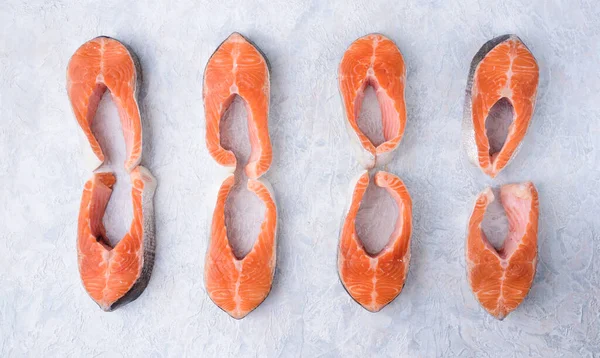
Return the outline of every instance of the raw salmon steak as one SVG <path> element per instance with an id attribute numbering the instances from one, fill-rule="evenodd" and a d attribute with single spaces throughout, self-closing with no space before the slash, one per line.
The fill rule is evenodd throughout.
<path id="1" fill-rule="evenodd" d="M 123 44 L 116 40 L 108 37 L 97 37 L 87 42 L 76 51 L 69 61 L 67 72 L 67 90 L 75 116 L 84 133 L 91 148 L 92 170 L 98 168 L 104 161 L 105 157 L 97 140 L 92 132 L 91 125 L 100 101 L 104 93 L 108 88 L 118 109 L 125 140 L 127 156 L 125 167 L 130 173 L 140 162 L 142 151 L 142 131 L 140 115 L 137 99 L 137 81 L 138 77 L 137 60 L 133 54 Z"/>
<path id="2" fill-rule="evenodd" d="M 104 162 L 105 156 L 91 128 L 98 105 L 105 91 L 109 90 L 118 109 L 126 146 L 125 169 L 131 174 L 133 219 L 128 233 L 113 248 L 107 238 L 102 219 L 116 179 L 114 174 L 109 172 L 97 173 L 85 184 L 79 213 L 77 247 L 80 276 L 87 292 L 103 310 L 110 311 L 137 298 L 144 290 L 149 280 L 153 265 L 155 248 L 153 202 L 156 181 L 148 170 L 140 166 L 142 150 L 142 130 L 137 98 L 138 65 L 134 55 L 119 41 L 107 37 L 97 37 L 81 46 L 70 59 L 67 71 L 67 90 L 75 116 L 87 139 L 94 163 L 93 170 Z"/>
<path id="3" fill-rule="evenodd" d="M 463 124 L 463 144 L 466 149 L 470 161 L 480 168 L 483 172 L 491 177 L 495 177 L 509 162 L 516 154 L 528 129 L 535 105 L 539 75 L 538 65 L 533 55 L 521 40 L 515 35 L 504 35 L 486 42 L 472 60 L 468 77 L 464 109 Z M 492 107 L 506 100 L 512 107 L 512 122 L 508 128 L 506 139 L 499 149 L 491 147 L 486 127 Z"/>
<path id="4" fill-rule="evenodd" d="M 234 178 L 233 174 L 226 178 L 219 190 L 216 207 L 214 211 L 211 232 L 211 238 L 205 262 L 205 285 L 209 296 L 215 304 L 234 318 L 241 319 L 261 304 L 270 292 L 276 263 L 276 248 L 277 212 L 273 194 L 269 185 L 262 180 L 248 179 L 248 189 L 254 192 L 265 205 L 265 214 L 258 237 L 251 251 L 242 259 L 236 258 L 229 243 L 225 222 L 225 203 L 228 195 L 234 184 Z"/>
<path id="5" fill-rule="evenodd" d="M 501 249 L 497 250 L 489 243 L 481 228 L 481 224 L 487 207 L 494 199 L 493 191 L 488 188 L 478 195 L 474 209 L 469 222 L 466 244 L 467 275 L 472 290 L 476 298 L 486 311 L 498 319 L 502 320 L 520 304 L 529 292 L 536 272 L 538 219 L 539 209 L 538 194 L 534 185 L 530 182 L 519 184 L 502 185 L 500 195 L 501 202 L 506 212 L 509 224 L 509 232 Z"/>
<path id="6" fill-rule="evenodd" d="M 351 203 L 344 222 L 341 234 L 338 255 L 338 270 L 341 281 L 350 296 L 366 309 L 372 312 L 376 312 L 380 310 L 400 294 L 405 282 L 409 267 L 410 255 L 410 245 L 412 229 L 412 201 L 407 189 L 399 178 L 389 173 L 381 171 L 375 174 L 374 179 L 376 185 L 387 190 L 398 206 L 398 216 L 395 226 L 388 243 L 382 251 L 375 255 L 368 254 L 356 233 L 355 222 L 362 199 L 369 183 L 369 174 L 365 171 L 351 187 L 352 192 Z"/>
<path id="7" fill-rule="evenodd" d="M 243 170 L 248 178 L 247 187 L 264 203 L 265 211 L 258 236 L 250 252 L 243 257 L 236 257 L 231 247 L 227 234 L 225 211 L 226 202 L 235 182 L 234 173 L 227 177 L 219 190 L 212 223 L 211 236 L 206 258 L 204 274 L 206 290 L 214 303 L 234 318 L 241 319 L 263 302 L 268 295 L 272 285 L 276 261 L 276 247 L 277 213 L 273 192 L 269 184 L 263 179 L 258 179 L 269 169 L 272 159 L 272 152 L 268 128 L 268 119 L 270 86 L 268 62 L 258 49 L 240 34 L 234 32 L 218 48 L 208 62 L 204 75 L 203 92 L 206 122 L 206 143 L 211 156 L 221 165 L 233 171 L 238 164 L 234 153 L 223 148 L 220 136 L 220 121 L 236 96 L 242 97 L 247 109 L 248 135 L 250 143 L 250 153 L 248 161 Z M 240 161 L 240 169 L 244 163 Z"/>
<path id="8" fill-rule="evenodd" d="M 131 173 L 132 190 L 133 218 L 129 231 L 114 248 L 109 244 L 102 221 L 116 177 L 110 172 L 97 173 L 85 184 L 79 214 L 77 247 L 80 276 L 86 291 L 103 310 L 109 311 L 134 300 L 143 292 L 149 281 L 154 261 L 155 247 L 153 199 L 156 182 L 148 170 L 138 165 Z"/>
<path id="9" fill-rule="evenodd" d="M 397 148 L 402 138 L 406 123 L 406 107 L 404 99 L 406 71 L 403 56 L 393 41 L 380 34 L 371 34 L 360 38 L 351 44 L 344 54 L 340 63 L 338 76 L 339 86 L 345 112 L 347 128 L 359 161 L 367 170 L 380 165 L 385 165 L 391 160 L 393 151 Z M 384 142 L 376 147 L 359 127 L 358 119 L 367 86 L 372 86 L 376 93 L 381 112 Z"/>
<path id="10" fill-rule="evenodd" d="M 233 33 L 222 43 L 211 57 L 206 67 L 204 75 L 203 95 L 206 121 L 206 143 L 212 157 L 221 165 L 230 168 L 232 172 L 236 166 L 236 159 L 234 153 L 222 147 L 220 139 L 220 121 L 237 94 L 244 100 L 248 115 L 248 126 L 251 149 L 251 155 L 245 169 L 246 175 L 250 178 L 257 179 L 269 169 L 272 159 L 272 152 L 269 134 L 268 124 L 270 86 L 269 72 L 267 60 L 255 46 L 238 33 Z"/>

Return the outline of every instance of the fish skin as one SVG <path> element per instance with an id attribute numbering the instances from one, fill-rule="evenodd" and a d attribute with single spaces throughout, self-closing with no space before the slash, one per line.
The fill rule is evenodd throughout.
<path id="1" fill-rule="evenodd" d="M 486 42 L 478 51 L 472 60 L 469 69 L 469 73 L 467 79 L 467 83 L 465 91 L 465 97 L 463 111 L 462 131 L 463 137 L 462 143 L 470 162 L 474 165 L 478 166 L 478 152 L 475 140 L 474 128 L 472 119 L 471 100 L 473 81 L 474 75 L 478 65 L 489 52 L 499 44 L 509 39 L 510 35 L 502 35 Z"/>
<path id="2" fill-rule="evenodd" d="M 472 60 L 469 71 L 465 93 L 465 99 L 463 107 L 462 134 L 462 145 L 470 162 L 479 168 L 487 175 L 493 178 L 497 176 L 502 169 L 504 169 L 517 154 L 521 147 L 523 138 L 524 138 L 531 121 L 535 107 L 535 102 L 539 72 L 535 59 L 529 49 L 517 35 L 511 34 L 505 34 L 497 37 L 486 42 L 476 54 Z M 487 56 L 491 52 L 499 46 L 507 42 L 513 41 L 524 48 L 534 61 L 536 70 L 535 89 L 531 99 L 532 103 L 530 115 L 522 118 L 515 113 L 513 118 L 514 120 L 509 129 L 509 135 L 506 139 L 505 144 L 511 143 L 510 147 L 502 148 L 503 155 L 502 162 L 498 165 L 492 163 L 489 168 L 482 161 L 480 152 L 488 150 L 487 135 L 485 131 L 485 117 L 482 134 L 486 139 L 478 141 L 483 144 L 478 145 L 473 115 L 473 103 L 474 81 L 477 72 L 481 63 Z M 522 121 L 526 122 L 517 135 L 512 134 L 515 130 L 514 121 Z M 514 103 L 512 99 L 508 98 L 511 104 L 514 109 Z M 496 102 L 489 104 L 488 111 Z M 516 144 L 512 144 L 515 140 Z"/>
<path id="3" fill-rule="evenodd" d="M 143 230 L 143 262 L 140 275 L 128 292 L 111 306 L 111 310 L 114 310 L 137 299 L 143 292 L 149 283 L 153 269 L 156 249 L 155 221 L 154 208 L 153 204 L 155 191 L 157 186 L 157 182 L 148 169 L 139 165 L 135 170 L 139 170 L 142 175 L 147 177 L 146 181 L 148 186 L 142 193 Z"/>
<path id="4" fill-rule="evenodd" d="M 406 66 L 401 52 L 392 40 L 381 34 L 373 33 L 358 39 L 351 44 L 343 55 L 338 68 L 338 85 L 345 117 L 345 125 L 355 154 L 363 168 L 368 169 L 388 164 L 393 157 L 394 152 L 402 138 L 406 124 L 406 106 L 404 97 L 406 77 Z M 358 126 L 357 121 L 364 96 L 364 91 L 368 85 L 379 88 L 376 92 L 382 115 L 385 142 L 376 147 Z M 377 54 L 388 58 L 378 60 L 375 54 L 377 50 L 384 51 Z M 372 53 L 358 53 L 362 49 L 372 51 Z M 361 68 L 360 74 L 356 75 L 356 66 Z M 352 67 L 350 71 L 346 66 Z M 365 66 L 368 61 L 370 66 Z"/>
<path id="5" fill-rule="evenodd" d="M 402 181 L 397 177 L 389 173 L 381 171 L 375 174 L 375 184 L 386 189 L 393 197 L 399 207 L 398 217 L 392 237 L 386 246 L 378 254 L 372 255 L 367 253 L 355 231 L 355 219 L 364 194 L 369 183 L 369 172 L 364 170 L 351 184 L 351 197 L 340 235 L 337 261 L 339 278 L 346 292 L 362 307 L 371 312 L 377 312 L 395 299 L 401 292 L 405 284 L 409 269 L 410 257 L 410 247 L 412 231 L 412 200 Z"/>
<path id="6" fill-rule="evenodd" d="M 533 283 L 536 271 L 537 261 L 537 238 L 539 214 L 539 204 L 538 193 L 533 183 L 527 182 L 519 184 L 508 184 L 501 187 L 501 199 L 509 220 L 509 233 L 501 249 L 497 250 L 490 244 L 480 227 L 487 207 L 495 198 L 491 189 L 487 188 L 477 196 L 473 211 L 469 221 L 465 243 L 466 272 L 469 284 L 475 298 L 486 311 L 498 320 L 502 320 L 519 306 L 526 297 Z M 527 210 L 526 216 L 527 220 L 524 225 L 518 221 L 524 218 L 518 216 L 519 211 Z"/>

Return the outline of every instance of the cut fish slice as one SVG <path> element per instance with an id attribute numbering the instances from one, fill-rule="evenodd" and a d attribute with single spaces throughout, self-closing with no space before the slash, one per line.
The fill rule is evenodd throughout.
<path id="1" fill-rule="evenodd" d="M 345 288 L 352 298 L 369 311 L 376 312 L 380 310 L 400 294 L 405 282 L 409 267 L 410 255 L 410 245 L 412 229 L 412 202 L 409 194 L 401 179 L 389 173 L 381 171 L 374 175 L 375 184 L 380 187 L 385 188 L 399 206 L 398 218 L 388 244 L 378 255 L 368 255 L 355 231 L 355 220 L 364 194 L 369 183 L 369 174 L 365 171 L 358 178 L 355 185 L 351 185 L 352 195 L 351 204 L 345 219 L 341 235 L 338 256 L 338 270 L 340 278 Z"/>
<path id="2" fill-rule="evenodd" d="M 463 143 L 467 151 L 469 159 L 485 173 L 491 177 L 495 177 L 509 162 L 516 154 L 529 126 L 535 105 L 539 75 L 538 65 L 533 55 L 521 40 L 515 35 L 503 35 L 487 42 L 474 57 L 471 64 L 467 83 L 463 122 Z M 513 121 L 508 130 L 508 134 L 501 149 L 497 153 L 490 149 L 490 143 L 486 130 L 486 122 L 491 109 L 494 105 L 504 99 L 508 100 L 513 108 Z"/>
<path id="3" fill-rule="evenodd" d="M 208 294 L 215 304 L 234 318 L 241 319 L 261 304 L 270 292 L 276 263 L 276 248 L 277 214 L 275 200 L 269 184 L 263 180 L 248 179 L 248 189 L 254 192 L 265 205 L 265 216 L 261 226 L 259 235 L 251 251 L 243 259 L 236 259 L 228 240 L 225 222 L 225 205 L 227 197 L 234 184 L 234 178 L 233 174 L 225 179 L 219 191 L 216 206 L 213 216 L 210 242 L 205 263 L 205 283 Z"/>
<path id="4" fill-rule="evenodd" d="M 115 176 L 110 172 L 96 173 L 85 185 L 81 202 L 78 224 L 78 239 L 77 243 L 80 277 L 87 292 L 103 310 L 109 311 L 134 300 L 143 292 L 149 281 L 154 261 L 155 247 L 153 199 L 156 182 L 150 172 L 142 166 L 138 166 L 130 174 L 132 186 L 133 219 L 129 231 L 114 248 L 109 244 L 102 221 L 115 181 Z"/>
<path id="5" fill-rule="evenodd" d="M 220 122 L 225 112 L 237 94 L 244 100 L 247 107 L 249 135 L 251 146 L 251 154 L 245 169 L 246 174 L 249 178 L 256 179 L 266 172 L 270 166 L 272 159 L 272 150 L 269 135 L 268 124 L 270 85 L 268 64 L 265 58 L 255 46 L 238 33 L 233 33 L 223 42 L 211 57 L 206 67 L 204 75 L 203 96 L 205 109 L 206 127 L 206 143 L 212 157 L 221 165 L 234 171 L 236 166 L 236 159 L 234 153 L 222 147 L 220 139 Z"/>
<path id="6" fill-rule="evenodd" d="M 347 128 L 349 133 L 360 163 L 367 169 L 386 164 L 391 160 L 393 152 L 400 142 L 406 125 L 406 108 L 404 96 L 406 71 L 403 56 L 393 41 L 380 34 L 371 34 L 360 38 L 350 45 L 344 54 L 339 67 L 338 81 L 345 111 Z M 381 110 L 384 142 L 376 147 L 360 128 L 357 122 L 366 89 L 369 85 L 375 90 Z"/>
<path id="7" fill-rule="evenodd" d="M 89 143 L 92 154 L 92 170 L 98 168 L 104 161 L 105 157 L 100 146 L 91 129 L 91 125 L 99 103 L 105 91 L 109 90 L 118 109 L 126 145 L 126 158 L 125 167 L 129 173 L 140 163 L 142 150 L 142 132 L 139 108 L 136 98 L 137 94 L 138 66 L 134 55 L 123 44 L 116 40 L 108 37 L 97 37 L 87 42 L 78 49 L 70 59 L 67 71 L 67 91 L 75 116 Z"/>
<path id="8" fill-rule="evenodd" d="M 501 249 L 497 250 L 489 243 L 481 228 L 481 224 L 487 207 L 494 199 L 493 191 L 488 188 L 478 195 L 468 228 L 466 246 L 467 275 L 471 288 L 477 299 L 486 311 L 498 319 L 502 320 L 520 304 L 529 292 L 536 272 L 537 254 L 537 239 L 539 206 L 537 190 L 531 182 L 501 186 L 501 202 L 507 214 L 509 225 L 509 232 Z"/>

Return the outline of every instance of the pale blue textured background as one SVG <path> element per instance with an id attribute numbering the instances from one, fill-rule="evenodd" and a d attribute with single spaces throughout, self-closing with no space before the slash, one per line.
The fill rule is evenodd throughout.
<path id="1" fill-rule="evenodd" d="M 131 5 L 119 0 L 87 1 L 35 1 L 3 0 L 0 7 L 0 356 L 184 356 L 347 356 L 593 356 L 600 351 L 600 243 L 599 194 L 600 104 L 600 8 L 596 1 L 354 1 L 289 0 L 285 1 L 150 1 Z M 160 183 L 156 193 L 157 254 L 153 277 L 140 299 L 112 313 L 103 313 L 88 297 L 79 282 L 75 248 L 77 215 L 82 187 L 90 174 L 84 166 L 76 125 L 65 91 L 65 69 L 70 55 L 84 42 L 100 34 L 112 36 L 130 45 L 140 58 L 145 81 L 140 102 L 145 122 L 144 162 Z M 277 193 L 281 221 L 277 271 L 272 292 L 263 305 L 242 321 L 233 321 L 210 301 L 201 282 L 211 203 L 207 198 L 217 182 L 216 165 L 205 150 L 201 74 L 212 51 L 234 30 L 251 38 L 270 59 L 272 80 L 271 131 L 275 161 L 267 176 Z M 408 122 L 404 138 L 388 170 L 403 178 L 414 201 L 414 230 L 411 267 L 403 293 L 379 314 L 370 314 L 351 300 L 338 281 L 335 263 L 338 235 L 348 184 L 359 169 L 345 132 L 335 73 L 342 54 L 353 39 L 370 32 L 382 32 L 396 41 L 406 58 Z M 460 148 L 460 130 L 465 82 L 471 58 L 485 41 L 508 31 L 519 34 L 537 58 L 541 70 L 537 109 L 519 157 L 493 182 L 468 165 Z M 538 187 L 541 201 L 538 274 L 527 300 L 503 322 L 496 321 L 480 308 L 468 288 L 464 266 L 464 231 L 474 196 L 486 185 L 531 179 Z"/>

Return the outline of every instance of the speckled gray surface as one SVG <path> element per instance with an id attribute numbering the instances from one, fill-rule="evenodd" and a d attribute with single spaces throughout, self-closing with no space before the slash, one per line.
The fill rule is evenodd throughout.
<path id="1" fill-rule="evenodd" d="M 121 1 L 4 1 L 0 2 L 0 192 L 0 356 L 13 356 L 298 356 L 595 356 L 600 348 L 600 225 L 599 214 L 600 84 L 600 9 L 595 1 L 504 1 L 486 5 L 484 1 L 381 1 L 331 2 L 302 0 L 250 2 L 210 1 L 157 1 L 126 5 Z M 144 294 L 136 301 L 112 313 L 102 312 L 88 297 L 79 282 L 75 249 L 76 222 L 82 186 L 91 173 L 84 167 L 77 128 L 65 91 L 65 69 L 69 58 L 80 44 L 100 34 L 116 37 L 131 46 L 140 59 L 144 75 L 142 102 L 145 137 L 143 162 L 157 178 L 156 206 L 157 252 L 153 276 Z M 244 320 L 235 322 L 211 303 L 203 288 L 202 274 L 211 204 L 209 198 L 217 183 L 216 166 L 205 148 L 201 89 L 202 71 L 212 51 L 234 30 L 250 37 L 270 59 L 272 80 L 271 131 L 275 161 L 266 176 L 276 190 L 280 211 L 278 265 L 272 292 L 265 302 Z M 414 231 L 410 272 L 403 293 L 380 313 L 371 314 L 352 301 L 339 283 L 336 270 L 336 246 L 348 185 L 359 169 L 346 134 L 336 80 L 337 63 L 346 47 L 356 38 L 370 32 L 382 32 L 397 42 L 406 60 L 408 121 L 404 138 L 388 170 L 404 179 L 414 201 Z M 519 34 L 536 56 L 541 70 L 537 110 L 520 154 L 494 182 L 469 165 L 459 146 L 465 82 L 471 58 L 486 40 L 510 31 Z M 519 308 L 500 323 L 481 310 L 468 288 L 464 266 L 464 231 L 474 196 L 486 185 L 532 179 L 540 193 L 539 265 L 531 293 Z"/>

